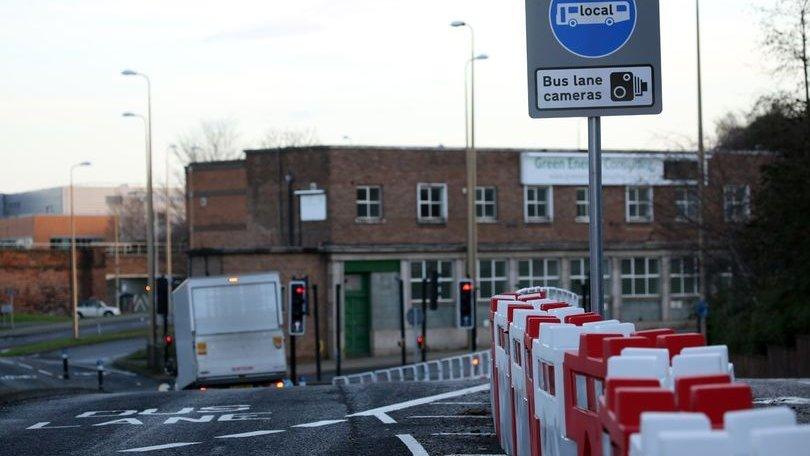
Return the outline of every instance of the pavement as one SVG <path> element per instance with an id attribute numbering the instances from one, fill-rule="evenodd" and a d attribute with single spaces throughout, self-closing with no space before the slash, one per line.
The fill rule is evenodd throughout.
<path id="1" fill-rule="evenodd" d="M 71 322 L 30 326 L 9 330 L 0 331 L 0 352 L 4 349 L 24 345 L 51 340 L 67 338 L 73 335 Z M 80 334 L 105 334 L 148 327 L 148 314 L 133 314 L 123 316 L 80 320 Z"/>
<path id="2" fill-rule="evenodd" d="M 489 386 L 478 381 L 383 383 L 367 385 L 293 387 L 284 389 L 266 388 L 168 392 L 149 391 L 37 399 L 0 407 L 0 438 L 7 453 L 21 456 L 47 454 L 74 455 L 103 455 L 125 453 L 150 453 L 180 455 L 212 454 L 264 455 L 273 454 L 296 455 L 489 455 L 502 454 L 495 437 L 489 403 Z M 786 404 L 796 409 L 802 422 L 810 421 L 810 380 L 752 380 L 758 402 Z"/>

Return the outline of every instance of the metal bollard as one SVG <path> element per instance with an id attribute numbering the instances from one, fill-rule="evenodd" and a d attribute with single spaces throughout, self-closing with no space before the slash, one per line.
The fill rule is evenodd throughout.
<path id="1" fill-rule="evenodd" d="M 62 350 L 62 355 L 63 375 L 63 379 L 67 380 L 70 379 L 69 370 L 69 360 L 68 355 L 66 350 Z"/>
<path id="2" fill-rule="evenodd" d="M 104 365 L 102 360 L 98 360 L 97 363 L 98 385 L 98 387 L 99 391 L 103 391 L 103 385 L 104 369 Z"/>

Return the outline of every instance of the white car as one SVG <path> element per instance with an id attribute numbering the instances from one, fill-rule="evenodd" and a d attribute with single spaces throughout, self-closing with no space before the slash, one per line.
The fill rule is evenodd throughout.
<path id="1" fill-rule="evenodd" d="M 109 317 L 121 314 L 120 308 L 109 306 L 101 300 L 91 298 L 80 303 L 77 308 L 77 313 L 79 318 L 105 317 Z"/>

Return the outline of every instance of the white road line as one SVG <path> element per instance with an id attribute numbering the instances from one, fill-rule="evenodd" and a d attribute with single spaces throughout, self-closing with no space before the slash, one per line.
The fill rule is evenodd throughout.
<path id="1" fill-rule="evenodd" d="M 311 428 L 320 427 L 343 422 L 348 421 L 345 419 L 339 419 L 337 420 L 325 420 L 309 423 L 302 424 L 291 426 L 293 428 Z"/>
<path id="2" fill-rule="evenodd" d="M 430 435 L 437 436 L 482 436 L 487 437 L 497 435 L 494 433 L 485 433 L 465 432 L 461 432 L 457 433 L 433 433 Z"/>
<path id="3" fill-rule="evenodd" d="M 427 397 L 394 404 L 348 415 L 346 417 L 369 416 L 375 416 L 383 422 L 387 424 L 396 423 L 387 414 L 391 412 L 448 399 L 489 390 L 490 384 L 484 384 L 478 386 Z"/>
<path id="4" fill-rule="evenodd" d="M 774 405 L 806 405 L 810 404 L 810 398 L 792 397 L 777 397 L 779 398 L 759 399 L 753 402 L 757 404 Z"/>
<path id="5" fill-rule="evenodd" d="M 460 401 L 458 402 L 435 402 L 431 404 L 434 405 L 484 405 L 489 403 L 487 402 L 477 402 L 473 401 L 467 402 Z"/>
<path id="6" fill-rule="evenodd" d="M 117 451 L 119 452 L 147 452 L 160 450 L 195 445 L 203 442 L 180 442 L 178 443 L 174 443 L 159 445 L 137 448 L 122 450 Z"/>
<path id="7" fill-rule="evenodd" d="M 27 430 L 48 429 L 56 429 L 73 428 L 80 427 L 80 425 L 58 426 L 48 426 L 51 422 L 39 422 L 25 429 Z"/>
<path id="8" fill-rule="evenodd" d="M 53 376 L 53 374 L 47 371 L 40 369 L 36 370 L 41 374 L 51 377 Z"/>
<path id="9" fill-rule="evenodd" d="M 15 365 L 15 363 L 11 361 L 3 359 L 0 359 L 0 363 L 7 365 Z"/>
<path id="10" fill-rule="evenodd" d="M 406 417 L 409 419 L 490 419 L 493 418 L 489 415 L 417 415 Z"/>
<path id="11" fill-rule="evenodd" d="M 24 368 L 31 370 L 34 370 L 33 366 L 31 366 L 31 365 L 19 362 L 17 362 L 17 365 Z"/>
<path id="12" fill-rule="evenodd" d="M 428 456 L 428 453 L 422 445 L 410 434 L 398 434 L 397 436 L 406 446 L 410 451 L 413 456 Z"/>
<path id="13" fill-rule="evenodd" d="M 285 430 L 261 430 L 259 431 L 255 431 L 243 433 L 233 434 L 228 435 L 216 436 L 215 438 L 219 439 L 234 438 L 245 438 L 273 434 L 285 432 Z"/>

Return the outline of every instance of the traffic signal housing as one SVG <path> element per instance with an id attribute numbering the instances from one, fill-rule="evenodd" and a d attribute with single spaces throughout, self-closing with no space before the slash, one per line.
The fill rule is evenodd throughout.
<path id="1" fill-rule="evenodd" d="M 305 319 L 307 308 L 307 285 L 305 281 L 299 280 L 289 281 L 289 305 L 288 309 L 289 321 L 289 326 L 288 330 L 290 335 L 301 336 L 305 334 Z"/>
<path id="2" fill-rule="evenodd" d="M 168 315 L 168 311 L 169 294 L 170 293 L 168 279 L 164 277 L 156 278 L 156 292 L 157 314 L 164 316 Z"/>
<path id="3" fill-rule="evenodd" d="M 457 327 L 464 329 L 473 329 L 475 322 L 475 291 L 473 281 L 468 279 L 463 279 L 459 281 L 458 288 L 457 313 Z"/>

